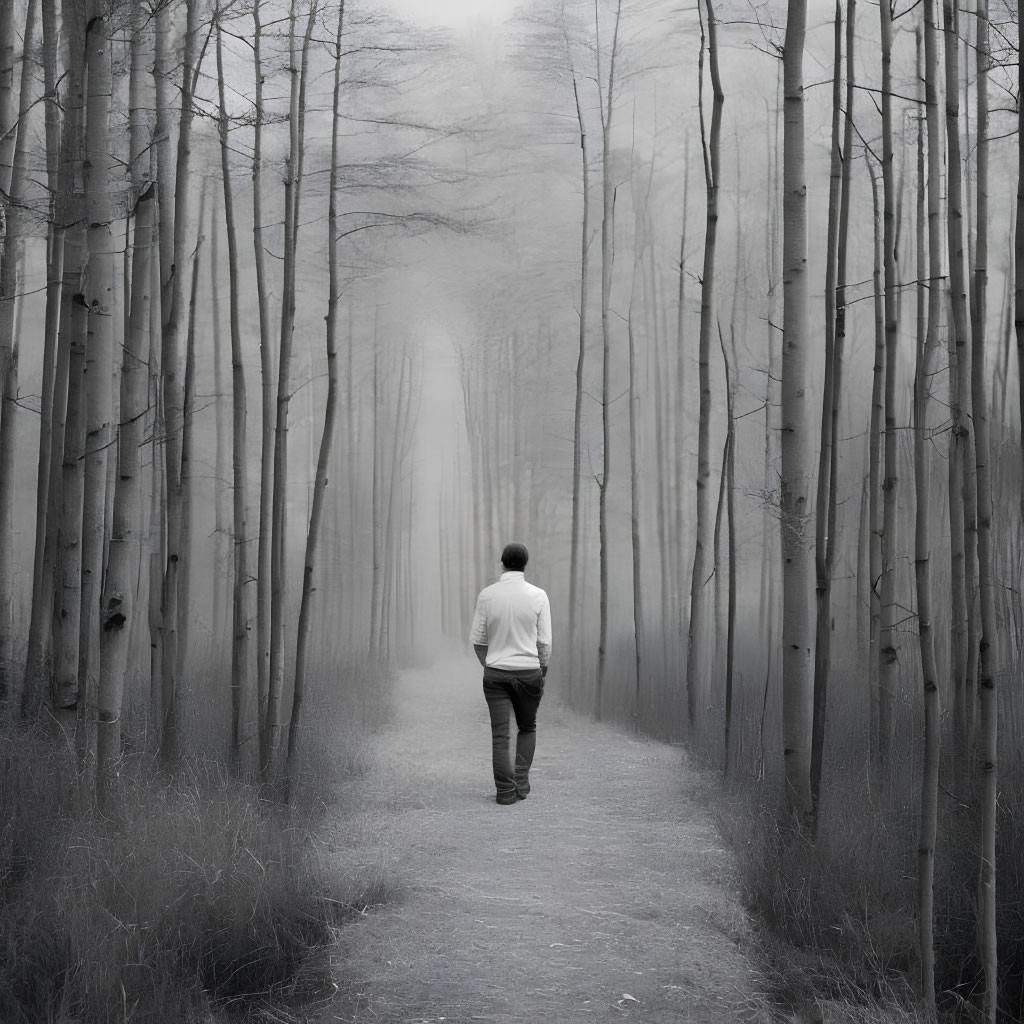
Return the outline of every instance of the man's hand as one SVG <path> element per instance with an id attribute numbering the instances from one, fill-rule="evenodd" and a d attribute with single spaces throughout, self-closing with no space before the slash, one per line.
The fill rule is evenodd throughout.
<path id="1" fill-rule="evenodd" d="M 488 649 L 488 645 L 480 645 L 474 644 L 474 651 L 481 666 L 486 668 L 486 657 Z"/>
<path id="2" fill-rule="evenodd" d="M 542 678 L 546 678 L 547 673 L 548 669 L 548 665 L 541 665 L 541 670 Z"/>

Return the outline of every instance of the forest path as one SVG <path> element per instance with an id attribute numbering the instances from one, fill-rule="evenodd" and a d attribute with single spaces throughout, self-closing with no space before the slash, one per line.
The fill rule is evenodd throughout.
<path id="1" fill-rule="evenodd" d="M 376 738 L 373 767 L 365 777 L 345 784 L 337 854 L 355 871 L 379 864 L 389 900 L 341 927 L 336 974 L 341 990 L 323 1020 L 420 1024 L 439 1022 L 635 1021 L 653 1024 L 686 1022 L 767 1021 L 756 971 L 743 951 L 749 934 L 735 888 L 728 852 L 721 847 L 708 804 L 718 788 L 705 774 L 685 766 L 680 750 L 581 719 L 546 697 L 538 714 L 538 739 L 529 799 L 507 807 L 495 804 L 490 769 L 490 732 L 477 664 L 466 660 L 401 674 L 392 723 Z"/>

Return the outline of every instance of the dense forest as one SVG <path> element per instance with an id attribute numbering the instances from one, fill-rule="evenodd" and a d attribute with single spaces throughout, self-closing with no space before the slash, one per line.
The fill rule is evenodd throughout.
<path id="1" fill-rule="evenodd" d="M 31 930 L 24 878 L 72 871 L 51 861 L 63 821 L 88 822 L 114 850 L 145 785 L 206 793 L 195 765 L 223 767 L 200 820 L 251 797 L 267 844 L 311 791 L 340 730 L 354 743 L 386 715 L 387 679 L 399 669 L 464 650 L 476 592 L 493 579 L 506 540 L 529 544 L 531 578 L 550 593 L 556 623 L 552 683 L 576 710 L 685 747 L 724 776 L 746 900 L 773 943 L 801 949 L 805 975 L 894 1019 L 1011 1021 L 1024 1018 L 1024 704 L 1018 684 L 1022 660 L 1024 240 L 1018 10 L 980 0 L 826 4 L 645 0 L 547 0 L 495 7 L 453 30 L 423 10 L 348 0 L 5 0 L 0 7 L 0 679 L 4 757 L 0 898 L 9 949 Z M 5 971 L 9 1019 L 38 1019 L 45 959 Z M 86 998 L 51 1019 L 105 1019 Z"/>

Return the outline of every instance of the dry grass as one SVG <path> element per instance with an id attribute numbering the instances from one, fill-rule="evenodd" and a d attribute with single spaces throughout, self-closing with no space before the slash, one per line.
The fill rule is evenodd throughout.
<path id="1" fill-rule="evenodd" d="M 0 1020 L 10 1024 L 209 1022 L 212 1009 L 244 1019 L 272 1000 L 278 1006 L 298 1003 L 332 989 L 331 950 L 336 924 L 368 903 L 388 898 L 379 872 L 351 872 L 326 855 L 318 833 L 328 785 L 340 775 L 368 767 L 365 741 L 345 743 L 386 706 L 387 681 L 375 679 L 381 696 L 366 698 L 371 706 L 351 715 L 347 732 L 333 729 L 325 708 L 320 708 L 303 763 L 299 798 L 290 809 L 266 803 L 254 785 L 231 778 L 218 756 L 187 752 L 172 779 L 158 774 L 147 755 L 136 752 L 123 760 L 117 784 L 117 821 L 76 808 L 73 756 L 44 736 L 15 728 L 0 735 Z"/>

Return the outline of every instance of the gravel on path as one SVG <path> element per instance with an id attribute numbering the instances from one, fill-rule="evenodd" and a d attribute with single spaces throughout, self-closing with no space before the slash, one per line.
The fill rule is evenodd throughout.
<path id="1" fill-rule="evenodd" d="M 399 1024 L 614 1021 L 629 1019 L 647 1024 L 770 1020 L 756 970 L 746 952 L 752 937 L 736 891 L 730 857 L 717 836 L 711 809 L 718 781 L 686 764 L 682 750 L 579 718 L 546 695 L 538 716 L 538 737 L 529 798 L 509 806 L 496 805 L 490 769 L 490 732 L 478 667 L 470 658 L 426 669 L 404 672 L 398 681 L 393 722 L 376 738 L 371 771 L 338 795 L 345 814 L 338 826 L 338 855 L 378 868 L 389 898 L 341 927 L 336 954 L 338 994 L 323 1021 Z"/>

